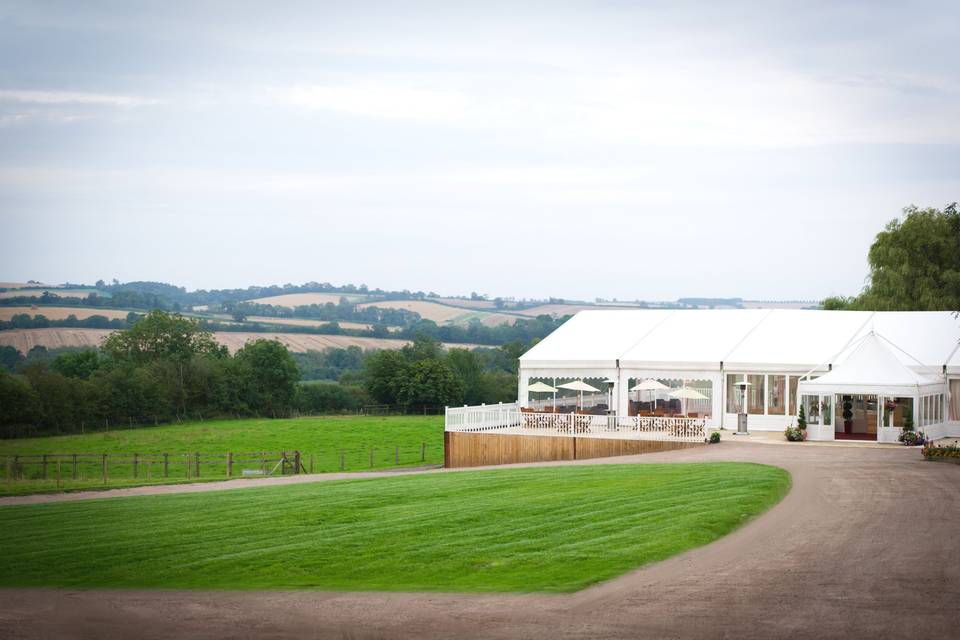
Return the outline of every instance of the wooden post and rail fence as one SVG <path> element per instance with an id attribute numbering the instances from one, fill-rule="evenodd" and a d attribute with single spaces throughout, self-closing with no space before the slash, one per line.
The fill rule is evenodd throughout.
<path id="1" fill-rule="evenodd" d="M 417 446 L 374 447 L 367 449 L 332 448 L 305 454 L 300 451 L 207 453 L 203 452 L 153 453 L 132 452 L 19 454 L 0 456 L 0 473 L 6 486 L 25 481 L 68 488 L 73 484 L 88 486 L 116 484 L 141 484 L 228 479 L 235 477 L 254 477 L 295 474 L 358 471 L 395 466 L 415 466 L 428 464 L 428 452 L 439 454 L 438 447 L 424 442 Z"/>

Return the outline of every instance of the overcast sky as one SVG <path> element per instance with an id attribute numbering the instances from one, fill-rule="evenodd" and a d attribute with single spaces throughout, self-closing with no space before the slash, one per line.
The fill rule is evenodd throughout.
<path id="1" fill-rule="evenodd" d="M 167 281 L 197 289 L 317 280 L 385 288 L 524 297 L 675 299 L 680 296 L 739 296 L 752 299 L 813 299 L 859 291 L 867 271 L 866 253 L 873 236 L 907 204 L 938 207 L 960 198 L 960 4 L 943 3 L 489 2 L 394 3 L 0 2 L 0 280 L 92 282 L 99 279 Z"/>

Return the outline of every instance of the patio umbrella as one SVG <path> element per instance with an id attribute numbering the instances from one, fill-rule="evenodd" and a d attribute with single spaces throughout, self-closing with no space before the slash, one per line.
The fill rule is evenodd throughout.
<path id="1" fill-rule="evenodd" d="M 688 387 L 682 387 L 668 394 L 672 397 L 681 399 L 682 403 L 682 413 L 686 416 L 686 400 L 690 399 L 699 400 L 706 400 L 707 397 L 695 389 Z"/>
<path id="2" fill-rule="evenodd" d="M 556 393 L 557 389 L 553 387 L 542 382 L 539 381 L 527 387 L 529 392 L 544 393 Z M 555 398 L 554 400 L 554 406 L 555 404 Z"/>
<path id="3" fill-rule="evenodd" d="M 582 410 L 582 393 L 585 391 L 599 392 L 599 390 L 586 383 L 581 380 L 576 380 L 568 383 L 557 385 L 558 388 L 574 390 L 579 392 L 579 405 Z"/>
<path id="4" fill-rule="evenodd" d="M 637 391 L 639 396 L 639 391 L 651 391 L 651 402 L 654 402 L 656 392 L 670 389 L 669 387 L 654 379 L 646 379 L 628 390 L 633 391 Z M 651 409 L 656 408 L 652 406 Z"/>

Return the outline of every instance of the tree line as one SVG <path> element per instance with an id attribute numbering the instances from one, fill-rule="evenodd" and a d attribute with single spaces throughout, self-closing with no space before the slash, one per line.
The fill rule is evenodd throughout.
<path id="1" fill-rule="evenodd" d="M 100 349 L 47 350 L 38 346 L 25 355 L 8 346 L 0 349 L 0 435 L 11 436 L 75 432 L 121 426 L 158 424 L 176 421 L 243 416 L 286 417 L 295 413 L 350 412 L 368 404 L 441 408 L 446 405 L 514 400 L 516 393 L 516 359 L 528 346 L 518 341 L 498 348 L 444 350 L 439 342 L 427 335 L 419 335 L 403 349 L 365 352 L 356 347 L 293 355 L 280 341 L 260 339 L 249 343 L 232 355 L 195 319 L 158 310 L 138 318 L 130 328 L 110 334 Z"/>
<path id="2" fill-rule="evenodd" d="M 932 311 L 960 311 L 960 211 L 956 202 L 942 209 L 910 207 L 905 208 L 903 218 L 890 221 L 876 237 L 868 252 L 869 275 L 862 291 L 857 296 L 831 296 L 822 301 L 823 309 L 893 311 L 921 310 Z"/>

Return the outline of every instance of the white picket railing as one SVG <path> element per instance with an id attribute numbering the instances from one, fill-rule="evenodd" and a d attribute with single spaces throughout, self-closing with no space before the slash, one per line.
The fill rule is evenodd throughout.
<path id="1" fill-rule="evenodd" d="M 523 411 L 515 403 L 508 405 L 485 405 L 477 407 L 447 408 L 445 431 L 468 432 L 504 432 L 534 435 L 575 435 L 579 437 L 610 437 L 614 435 L 644 439 L 686 441 L 702 441 L 707 437 L 706 418 L 617 416 L 613 415 L 592 415 Z"/>
<path id="2" fill-rule="evenodd" d="M 445 413 L 445 431 L 481 431 L 492 429 L 504 428 L 509 425 L 515 426 L 520 423 L 514 419 L 513 414 L 520 414 L 518 403 L 501 403 L 494 405 L 466 406 L 460 407 L 447 407 Z"/>

